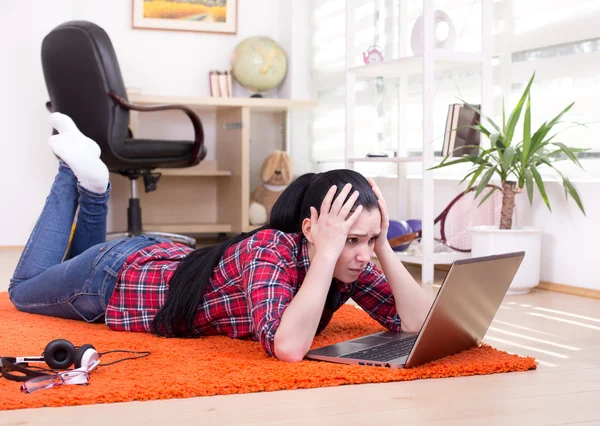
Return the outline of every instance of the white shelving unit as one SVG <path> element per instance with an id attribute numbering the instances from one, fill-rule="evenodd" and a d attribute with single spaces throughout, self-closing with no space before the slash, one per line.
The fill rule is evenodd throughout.
<path id="1" fill-rule="evenodd" d="M 434 139 L 433 128 L 433 105 L 435 89 L 435 67 L 448 67 L 472 64 L 481 66 L 481 107 L 484 112 L 488 109 L 491 96 L 492 68 L 491 62 L 492 54 L 493 0 L 479 0 L 481 4 L 481 51 L 473 53 L 434 48 L 435 13 L 434 0 L 421 0 L 424 23 L 422 56 L 403 56 L 399 58 L 362 66 L 354 66 L 355 51 L 354 46 L 354 7 L 355 0 L 348 0 L 346 4 L 346 91 L 345 132 L 346 136 L 345 163 L 347 168 L 354 168 L 358 162 L 389 163 L 398 163 L 398 187 L 401 192 L 400 182 L 403 178 L 403 164 L 411 162 L 420 162 L 422 166 L 423 182 L 420 196 L 422 205 L 422 256 L 411 256 L 399 251 L 398 256 L 404 261 L 422 265 L 422 283 L 433 283 L 435 264 L 449 264 L 455 260 L 470 257 L 470 253 L 449 252 L 434 253 L 434 181 L 433 172 L 428 170 L 439 159 L 434 156 L 432 143 Z M 398 141 L 397 158 L 358 158 L 354 153 L 355 84 L 358 80 L 385 77 L 401 78 L 416 74 L 423 74 L 423 143 L 421 156 L 408 156 L 405 144 L 400 136 Z M 400 106 L 398 120 L 401 127 L 404 119 L 402 107 Z M 400 87 L 399 92 L 399 102 L 401 106 L 404 93 Z"/>
<path id="2" fill-rule="evenodd" d="M 410 56 L 408 57 L 403 57 L 386 61 L 380 63 L 354 67 L 350 67 L 346 70 L 358 78 L 391 77 L 399 77 L 398 69 L 402 69 L 402 75 L 418 73 L 423 69 L 423 57 L 417 56 Z M 452 51 L 447 49 L 433 49 L 432 53 L 436 60 L 440 65 L 449 67 L 469 63 L 481 63 L 483 59 L 483 55 L 479 53 L 461 52 Z"/>

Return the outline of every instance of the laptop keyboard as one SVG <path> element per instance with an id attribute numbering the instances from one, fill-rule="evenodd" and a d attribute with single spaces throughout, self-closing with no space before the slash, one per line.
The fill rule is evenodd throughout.
<path id="1" fill-rule="evenodd" d="M 359 359 L 375 361 L 387 361 L 408 355 L 410 352 L 418 336 L 416 335 L 399 340 L 395 340 L 376 346 L 366 349 L 354 352 L 339 357 L 344 358 Z"/>

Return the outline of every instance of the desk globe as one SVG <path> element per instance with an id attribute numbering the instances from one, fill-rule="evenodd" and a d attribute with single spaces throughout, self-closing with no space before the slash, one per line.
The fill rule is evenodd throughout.
<path id="1" fill-rule="evenodd" d="M 244 88 L 253 93 L 252 97 L 262 97 L 262 93 L 277 87 L 282 83 L 286 75 L 287 69 L 287 57 L 285 52 L 275 41 L 268 37 L 260 36 L 246 38 L 236 46 L 231 58 L 231 67 L 233 76 Z"/>

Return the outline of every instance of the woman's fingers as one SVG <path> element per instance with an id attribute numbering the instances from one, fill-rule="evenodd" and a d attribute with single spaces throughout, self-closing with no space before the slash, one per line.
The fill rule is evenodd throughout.
<path id="1" fill-rule="evenodd" d="M 382 209 L 382 220 L 385 213 L 387 219 L 387 206 L 382 193 L 381 191 L 372 178 L 368 178 L 368 181 L 372 188 L 372 189 L 378 200 L 380 208 L 381 211 Z"/>
<path id="2" fill-rule="evenodd" d="M 383 196 L 381 191 L 375 182 L 372 178 L 368 178 L 368 181 L 372 188 L 375 194 L 378 199 L 383 200 Z"/>
<path id="3" fill-rule="evenodd" d="M 382 223 L 385 223 L 389 221 L 389 219 L 386 205 L 384 204 L 386 203 L 381 200 L 379 200 L 379 204 L 382 221 Z"/>
<path id="4" fill-rule="evenodd" d="M 320 211 L 321 215 L 325 215 L 329 213 L 331 208 L 331 204 L 337 188 L 334 184 L 329 190 L 323 200 L 321 206 Z"/>
<path id="5" fill-rule="evenodd" d="M 369 182 L 377 198 L 381 200 L 383 199 L 383 196 L 380 189 L 379 188 L 372 178 L 369 178 Z"/>
<path id="6" fill-rule="evenodd" d="M 385 210 L 386 214 L 387 212 L 387 205 L 384 199 L 383 198 L 379 198 L 378 201 L 380 208 L 381 209 Z"/>
<path id="7" fill-rule="evenodd" d="M 346 222 L 346 224 L 348 228 L 349 231 L 351 227 L 352 227 L 357 220 L 361 213 L 363 209 L 363 205 L 359 205 L 355 210 L 350 216 Z"/>
<path id="8" fill-rule="evenodd" d="M 341 209 L 339 213 L 339 215 L 342 219 L 346 219 L 348 215 L 351 211 L 359 195 L 359 191 L 354 191 L 353 193 L 348 199 Z"/>
<path id="9" fill-rule="evenodd" d="M 339 215 L 340 211 L 342 208 L 345 200 L 349 193 L 352 188 L 352 184 L 348 183 L 343 188 L 338 195 L 334 201 L 331 210 L 331 212 L 333 216 Z"/>

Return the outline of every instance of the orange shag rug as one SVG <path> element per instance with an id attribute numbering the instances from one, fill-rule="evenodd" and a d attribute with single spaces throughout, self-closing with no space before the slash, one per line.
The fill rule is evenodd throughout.
<path id="1" fill-rule="evenodd" d="M 149 334 L 110 331 L 104 324 L 92 324 L 19 312 L 9 301 L 7 292 L 0 294 L 0 356 L 28 356 L 41 354 L 47 343 L 54 339 L 65 338 L 77 346 L 90 342 L 100 352 L 116 349 L 151 351 L 151 355 L 145 358 L 127 361 L 99 368 L 91 374 L 89 386 L 66 385 L 37 391 L 31 394 L 22 394 L 19 389 L 20 383 L 0 378 L 0 410 L 27 408 L 166 399 L 344 385 L 477 375 L 531 370 L 536 368 L 536 359 L 509 354 L 486 345 L 412 369 L 393 370 L 382 368 L 345 365 L 306 360 L 299 363 L 286 363 L 267 356 L 258 342 L 247 340 L 236 340 L 221 336 L 205 337 L 197 339 L 168 339 Z M 343 306 L 323 333 L 314 340 L 314 348 L 384 330 L 363 311 L 351 306 Z M 106 363 L 129 355 L 116 353 L 103 356 L 101 362 Z"/>

